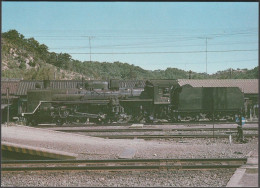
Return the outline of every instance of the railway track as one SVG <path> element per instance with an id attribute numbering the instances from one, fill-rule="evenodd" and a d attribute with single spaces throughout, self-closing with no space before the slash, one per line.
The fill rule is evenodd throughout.
<path id="1" fill-rule="evenodd" d="M 228 168 L 237 168 L 246 163 L 247 158 L 222 158 L 224 159 L 216 158 L 212 158 L 208 159 L 202 158 L 204 159 L 126 159 L 104 160 L 14 160 L 16 161 L 11 160 L 7 161 L 3 160 L 1 168 L 2 172 L 19 171 L 50 171 L 57 170 L 55 171 L 72 170 L 107 170 L 111 171 L 122 170 L 194 170 Z"/>
<path id="2" fill-rule="evenodd" d="M 135 123 L 116 123 L 102 124 L 88 123 L 90 124 L 84 123 L 74 123 L 72 124 L 64 124 L 61 126 L 59 127 L 91 127 L 96 126 L 94 127 L 107 126 L 129 126 Z M 193 126 L 207 124 L 213 124 L 213 122 L 211 121 L 205 121 L 193 122 L 187 121 L 184 121 L 180 122 L 164 122 L 148 123 L 144 123 L 144 125 L 186 125 Z M 38 127 L 41 128 L 47 127 L 54 127 L 57 125 L 53 124 L 40 124 L 36 126 Z M 214 122 L 215 125 L 224 124 L 237 124 L 234 122 Z M 257 122 L 253 121 L 255 122 L 246 122 L 246 124 L 258 124 L 258 120 Z"/>
<path id="3" fill-rule="evenodd" d="M 90 136 L 97 137 L 111 139 L 166 139 L 183 138 L 228 138 L 229 136 L 228 134 L 224 135 L 225 134 L 203 134 L 197 135 L 195 134 L 185 135 L 179 134 L 181 135 L 92 135 Z M 258 137 L 258 134 L 244 134 L 244 137 L 248 138 L 253 137 Z"/>
<path id="4" fill-rule="evenodd" d="M 120 129 L 122 128 L 114 129 L 106 129 L 108 128 L 102 129 L 97 129 L 91 128 L 91 129 L 73 128 L 73 129 L 65 127 L 59 128 L 60 127 L 56 128 L 50 129 L 53 130 L 65 132 L 167 132 L 173 131 L 171 132 L 181 131 L 179 132 L 188 131 L 213 131 L 213 128 L 176 128 L 172 129 L 166 128 L 162 129 L 152 128 L 136 128 Z M 236 132 L 237 130 L 237 128 L 214 128 L 214 131 L 232 131 Z M 247 128 L 243 128 L 244 131 L 258 131 L 258 127 L 249 127 Z"/>
<path id="5" fill-rule="evenodd" d="M 84 134 L 89 136 L 105 138 L 112 139 L 138 139 L 136 138 L 143 139 L 159 139 L 182 138 L 228 138 L 229 135 L 236 136 L 237 132 L 237 128 L 215 128 L 213 134 L 213 128 L 178 128 L 172 129 L 166 128 L 162 129 L 152 128 L 136 128 L 120 129 L 122 128 L 114 129 L 110 129 L 106 128 L 102 129 L 88 128 L 89 129 L 81 128 L 69 128 L 63 127 L 65 128 L 52 128 L 52 130 L 64 132 Z M 242 130 L 251 132 L 244 132 L 244 137 L 258 137 L 258 127 L 249 127 Z M 140 134 L 134 134 L 134 132 L 138 133 Z M 109 132 L 111 134 L 105 134 Z M 153 134 L 156 132 L 158 134 Z M 131 133 L 133 134 L 126 134 Z"/>

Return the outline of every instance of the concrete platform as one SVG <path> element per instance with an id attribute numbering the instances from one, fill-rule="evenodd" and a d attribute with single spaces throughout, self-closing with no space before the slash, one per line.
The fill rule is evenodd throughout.
<path id="1" fill-rule="evenodd" d="M 249 153 L 247 163 L 236 170 L 234 174 L 231 178 L 226 187 L 258 187 L 259 183 L 258 182 L 258 151 L 253 151 Z"/>
<path id="2" fill-rule="evenodd" d="M 34 147 L 20 144 L 16 144 L 7 142 L 1 142 L 1 148 L 2 152 L 6 151 L 14 153 L 19 153 L 36 156 L 48 158 L 55 159 L 74 159 L 78 156 L 76 154 L 64 152 L 65 151 L 60 151 L 49 149 L 38 147 Z"/>
<path id="3" fill-rule="evenodd" d="M 145 144 L 139 144 L 146 141 L 141 139 L 131 140 L 127 141 L 123 139 L 115 139 L 117 140 L 100 138 L 82 135 L 73 133 L 69 133 L 40 128 L 24 126 L 20 125 L 16 125 L 12 126 L 1 126 L 2 134 L 1 139 L 2 143 L 9 143 L 8 147 L 3 148 L 12 151 L 16 150 L 22 152 L 30 154 L 30 153 L 38 155 L 48 155 L 53 157 L 55 155 L 61 158 L 62 154 L 66 154 L 67 157 L 71 156 L 77 159 L 105 159 L 128 158 L 132 158 L 139 147 L 143 148 Z M 148 148 L 155 145 L 154 143 L 147 143 Z M 144 149 L 140 149 L 141 151 Z"/>

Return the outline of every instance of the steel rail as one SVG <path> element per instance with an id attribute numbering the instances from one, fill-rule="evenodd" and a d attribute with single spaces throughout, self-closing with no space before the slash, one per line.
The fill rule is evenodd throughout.
<path id="1" fill-rule="evenodd" d="M 94 124 L 77 123 L 71 124 L 65 124 L 61 127 L 90 127 L 97 126 L 95 127 L 104 126 L 129 126 L 135 123 L 108 123 L 100 124 L 92 123 Z M 193 122 L 189 122 L 183 121 L 185 122 L 165 122 L 147 123 L 142 123 L 145 125 L 187 125 L 187 124 L 191 126 L 196 125 L 196 126 L 202 124 L 213 124 L 213 122 L 211 121 L 207 121 Z M 238 125 L 234 122 L 214 122 L 215 125 L 224 124 L 231 124 Z M 55 126 L 49 125 L 39 125 L 36 127 L 53 127 Z M 246 124 L 258 124 L 258 120 L 257 122 L 246 122 Z"/>
<path id="2" fill-rule="evenodd" d="M 184 169 L 210 169 L 229 168 L 227 169 L 234 168 L 238 168 L 242 165 L 188 165 L 182 166 L 178 165 L 174 166 L 164 166 L 157 165 L 153 166 L 104 166 L 106 167 L 100 166 L 85 166 L 65 167 L 18 167 L 20 168 L 12 167 L 3 167 L 1 168 L 2 172 L 7 171 L 29 171 L 54 170 L 58 171 L 57 170 L 83 170 L 138 170 L 143 169 L 147 170 L 156 169 L 158 170 L 163 169 L 179 169 L 177 170 Z"/>
<path id="3" fill-rule="evenodd" d="M 245 158 L 232 158 L 214 159 L 209 159 L 131 159 L 103 160 L 67 160 L 63 161 L 51 160 L 40 160 L 32 161 L 34 160 L 22 161 L 2 161 L 2 172 L 11 171 L 29 171 L 52 170 L 142 170 L 179 170 L 193 170 L 206 169 L 229 168 L 237 168 L 246 163 L 247 159 Z M 48 165 L 53 164 L 50 166 L 34 166 L 40 164 Z M 66 164 L 61 166 L 57 166 L 57 164 Z M 11 164 L 17 166 L 7 166 Z M 90 164 L 96 164 L 94 166 Z M 73 166 L 68 166 L 68 164 L 71 165 Z M 81 164 L 85 164 L 84 166 Z"/>
<path id="4" fill-rule="evenodd" d="M 113 162 L 114 163 L 119 162 L 117 163 L 124 162 L 185 162 L 189 161 L 202 162 L 215 161 L 219 162 L 228 161 L 235 161 L 246 162 L 247 160 L 247 158 L 172 158 L 168 159 L 163 158 L 159 159 L 161 158 L 157 159 L 114 159 L 88 160 L 3 160 L 2 159 L 1 164 L 17 164 L 21 163 L 25 164 L 32 163 L 109 163 Z"/>
<path id="5" fill-rule="evenodd" d="M 54 129 L 56 128 L 50 130 L 52 130 L 66 132 L 149 132 L 162 131 L 167 132 L 172 131 L 176 132 L 174 131 L 213 131 L 213 128 L 176 128 L 174 129 L 164 128 L 159 129 L 155 128 L 146 129 L 148 128 L 138 128 L 118 129 L 106 129 L 108 128 L 102 129 L 80 129 L 58 128 Z M 232 130 L 236 131 L 238 129 L 236 128 L 214 128 L 214 131 L 225 131 Z M 258 128 L 256 127 L 249 127 L 247 128 L 243 128 L 244 131 L 258 131 Z"/>
<path id="6" fill-rule="evenodd" d="M 88 135 L 90 136 L 103 138 L 116 139 L 133 139 L 137 138 L 142 139 L 148 139 L 171 138 L 225 138 L 230 136 L 228 134 L 224 135 L 215 135 L 217 134 L 213 135 L 211 134 L 209 135 Z M 256 137 L 259 135 L 257 134 L 244 134 L 244 137 Z"/>

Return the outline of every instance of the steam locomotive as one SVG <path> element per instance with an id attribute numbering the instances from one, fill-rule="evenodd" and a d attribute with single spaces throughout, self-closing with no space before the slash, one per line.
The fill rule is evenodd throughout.
<path id="1" fill-rule="evenodd" d="M 55 123 L 59 125 L 76 122 L 83 123 L 91 122 L 100 123 L 111 123 L 115 122 L 119 123 L 136 122 L 152 122 L 161 121 L 174 122 L 187 120 L 198 121 L 202 119 L 214 120 L 224 119 L 234 121 L 236 115 L 238 115 L 243 111 L 244 103 L 244 96 L 240 89 L 236 87 L 192 87 L 189 85 L 180 86 L 176 80 L 147 80 L 143 89 L 119 90 L 111 81 L 109 85 L 105 82 L 93 87 L 93 82 L 82 83 L 77 89 L 53 89 L 48 86 L 48 80 L 43 89 L 28 90 L 27 95 L 27 111 L 20 115 L 26 120 L 26 124 L 32 126 L 42 123 Z"/>

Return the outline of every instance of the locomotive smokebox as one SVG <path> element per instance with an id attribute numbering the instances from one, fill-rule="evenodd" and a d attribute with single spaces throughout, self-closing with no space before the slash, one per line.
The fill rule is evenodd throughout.
<path id="1" fill-rule="evenodd" d="M 43 81 L 44 85 L 45 90 L 46 89 L 50 87 L 50 80 L 45 80 Z"/>

